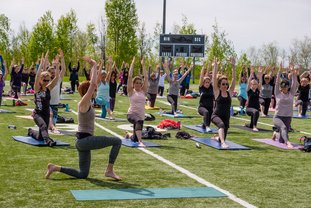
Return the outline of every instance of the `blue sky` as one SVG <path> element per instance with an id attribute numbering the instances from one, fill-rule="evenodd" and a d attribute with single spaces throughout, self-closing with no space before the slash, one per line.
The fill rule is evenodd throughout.
<path id="1" fill-rule="evenodd" d="M 301 39 L 305 36 L 311 37 L 311 0 L 251 0 L 194 0 L 190 1 L 180 0 L 167 0 L 167 14 L 166 31 L 171 32 L 174 24 L 181 24 L 182 13 L 188 17 L 189 22 L 194 23 L 198 33 L 206 34 L 210 34 L 212 30 L 212 26 L 216 20 L 221 28 L 228 33 L 228 37 L 233 43 L 237 52 L 246 51 L 250 46 L 260 47 L 265 43 L 276 41 L 280 48 L 288 49 L 293 39 Z M 100 17 L 104 15 L 105 0 L 87 0 L 89 1 L 74 0 L 1 0 L 1 13 L 5 14 L 11 21 L 11 26 L 16 32 L 21 23 L 25 23 L 28 28 L 32 28 L 42 14 L 47 10 L 51 10 L 55 21 L 72 8 L 76 11 L 78 18 L 78 25 L 82 30 L 89 21 L 98 24 Z M 153 33 L 156 22 L 162 23 L 162 12 L 163 0 L 135 0 L 138 16 L 140 21 L 145 21 L 147 32 Z"/>

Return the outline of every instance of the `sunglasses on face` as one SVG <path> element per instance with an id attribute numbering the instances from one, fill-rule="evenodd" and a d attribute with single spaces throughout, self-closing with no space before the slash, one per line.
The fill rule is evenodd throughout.
<path id="1" fill-rule="evenodd" d="M 44 79 L 43 82 L 49 82 L 51 80 L 48 80 Z"/>
<path id="2" fill-rule="evenodd" d="M 229 86 L 229 83 L 223 83 L 220 85 L 225 86 Z"/>

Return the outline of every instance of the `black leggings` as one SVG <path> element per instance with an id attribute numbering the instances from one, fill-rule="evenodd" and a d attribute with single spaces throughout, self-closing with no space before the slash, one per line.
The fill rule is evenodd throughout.
<path id="1" fill-rule="evenodd" d="M 219 129 L 222 128 L 224 129 L 224 140 L 226 140 L 227 132 L 228 134 L 229 123 L 230 117 L 226 118 L 224 118 L 226 117 L 222 118 L 217 115 L 212 115 L 212 121 Z"/>
<path id="2" fill-rule="evenodd" d="M 39 128 L 39 131 L 33 130 L 33 129 L 29 132 L 29 136 L 33 137 L 34 139 L 41 140 L 45 140 L 49 139 L 48 130 L 49 122 L 49 118 L 50 116 L 48 112 L 48 115 L 44 115 L 36 113 L 34 113 L 33 118 L 35 122 Z"/>
<path id="3" fill-rule="evenodd" d="M 212 113 L 213 111 L 213 107 L 206 108 L 202 106 L 198 108 L 198 112 L 202 117 L 203 115 L 203 122 L 205 126 L 210 126 Z"/>
<path id="4" fill-rule="evenodd" d="M 238 96 L 238 99 L 240 103 L 240 105 L 243 109 L 244 107 L 245 109 L 246 101 L 248 101 L 241 96 Z"/>
<path id="5" fill-rule="evenodd" d="M 150 107 L 154 107 L 156 99 L 157 94 L 155 94 L 147 93 L 147 97 L 150 102 Z"/>
<path id="6" fill-rule="evenodd" d="M 132 140 L 135 142 L 138 142 L 138 138 L 136 134 L 136 130 L 137 131 L 141 130 L 142 132 L 144 120 L 140 120 L 134 115 L 132 115 L 128 114 L 127 117 L 128 121 L 133 124 L 133 135 L 132 139 L 133 138 Z"/>
<path id="7" fill-rule="evenodd" d="M 291 122 L 292 117 L 287 117 L 277 116 L 273 118 L 273 122 L 274 126 L 278 129 L 277 136 L 277 137 L 282 144 L 282 142 L 287 143 L 289 141 L 288 134 L 290 128 Z"/>
<path id="8" fill-rule="evenodd" d="M 79 164 L 80 170 L 72 169 L 74 168 L 65 167 L 61 167 L 60 172 L 64 173 L 71 176 L 81 179 L 83 179 L 87 178 L 89 173 L 91 162 L 91 150 L 104 148 L 110 146 L 112 146 L 109 156 L 109 163 L 113 165 L 118 155 L 122 143 L 120 139 L 116 137 L 96 136 L 89 136 L 82 139 L 77 139 L 76 142 L 76 146 L 79 156 Z"/>
<path id="9" fill-rule="evenodd" d="M 297 105 L 301 105 L 302 106 L 302 110 L 301 114 L 302 116 L 306 116 L 306 113 L 308 109 L 309 104 L 308 100 L 307 102 L 303 102 L 302 100 L 298 100 L 296 103 Z"/>
<path id="10" fill-rule="evenodd" d="M 260 102 L 263 107 L 264 107 L 263 112 L 264 115 L 268 115 L 270 103 L 271 103 L 271 98 L 260 98 Z"/>
<path id="11" fill-rule="evenodd" d="M 258 110 L 254 108 L 248 108 L 247 106 L 246 111 L 247 115 L 251 116 L 251 118 L 249 128 L 253 128 L 253 126 L 257 126 L 257 124 L 259 116 L 259 110 Z"/>
<path id="12" fill-rule="evenodd" d="M 78 89 L 79 85 L 79 81 L 77 80 L 73 81 L 71 81 L 71 89 L 74 93 L 75 91 L 75 87 L 76 85 Z"/>
<path id="13" fill-rule="evenodd" d="M 110 109 L 113 113 L 114 110 L 115 104 L 115 98 L 110 97 Z"/>
<path id="14" fill-rule="evenodd" d="M 167 95 L 167 99 L 168 101 L 171 105 L 172 110 L 172 114 L 174 114 L 177 110 L 177 108 L 178 96 L 176 95 L 169 94 L 171 95 Z"/>
<path id="15" fill-rule="evenodd" d="M 158 86 L 158 92 L 160 96 L 163 96 L 164 89 L 164 85 L 162 88 L 162 86 Z"/>

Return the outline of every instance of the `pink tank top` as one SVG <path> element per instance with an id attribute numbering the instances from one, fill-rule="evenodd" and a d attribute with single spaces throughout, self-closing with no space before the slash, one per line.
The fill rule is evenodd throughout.
<path id="1" fill-rule="evenodd" d="M 138 92 L 134 90 L 132 95 L 129 98 L 130 102 L 130 106 L 128 110 L 128 114 L 137 116 L 140 120 L 144 120 L 145 116 L 145 95 L 144 91 L 140 91 Z"/>

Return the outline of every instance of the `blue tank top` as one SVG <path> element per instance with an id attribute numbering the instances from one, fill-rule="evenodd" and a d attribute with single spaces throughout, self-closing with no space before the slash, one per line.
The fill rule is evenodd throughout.
<path id="1" fill-rule="evenodd" d="M 107 82 L 105 82 L 105 84 L 102 82 L 101 82 L 99 87 L 98 88 L 97 92 L 97 96 L 95 97 L 103 99 L 107 101 L 109 101 L 109 90 L 110 92 L 109 83 Z"/>
<path id="2" fill-rule="evenodd" d="M 245 83 L 240 83 L 239 88 L 239 92 L 238 96 L 240 96 L 246 100 L 247 100 L 247 96 L 248 98 L 247 93 L 247 84 Z"/>

